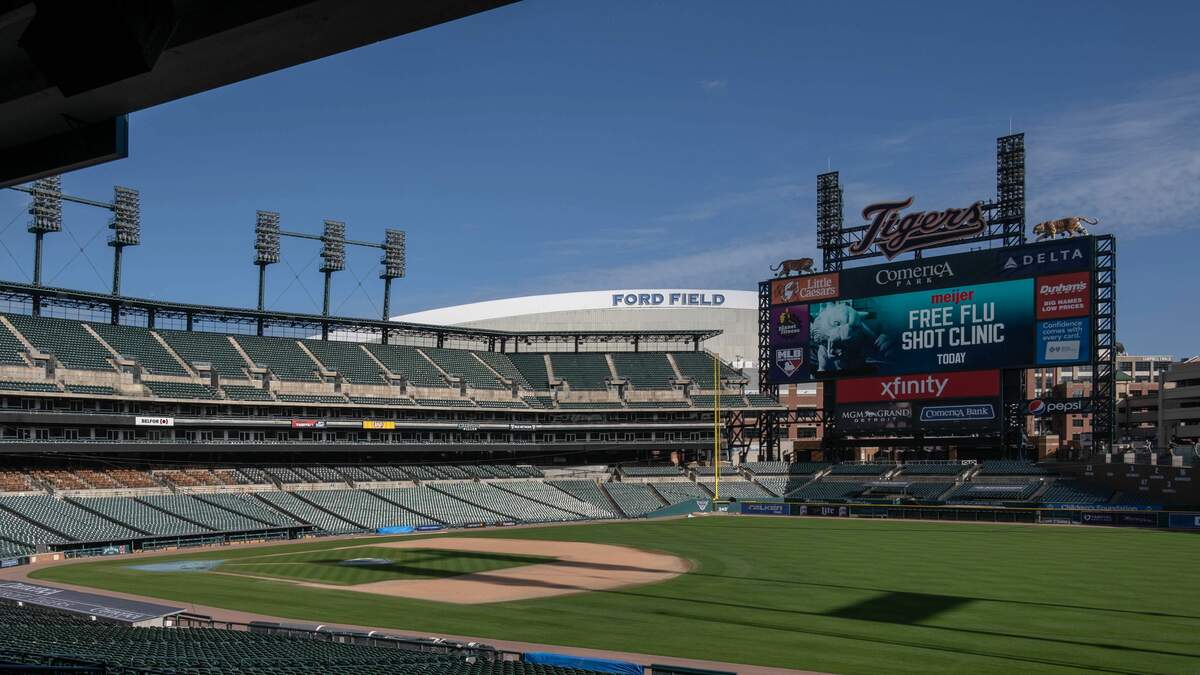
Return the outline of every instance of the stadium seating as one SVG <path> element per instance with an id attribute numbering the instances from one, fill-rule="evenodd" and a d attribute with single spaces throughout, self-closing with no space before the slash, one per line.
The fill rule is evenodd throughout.
<path id="1" fill-rule="evenodd" d="M 9 321 L 39 352 L 53 354 L 65 367 L 84 370 L 98 370 L 109 371 L 114 370 L 111 361 L 112 355 L 77 321 L 21 315 L 5 314 Z"/>
<path id="2" fill-rule="evenodd" d="M 214 400 L 218 398 L 215 391 L 209 385 L 180 382 L 168 382 L 144 381 L 143 383 L 156 397 L 172 399 L 187 399 Z"/>
<path id="3" fill-rule="evenodd" d="M 479 389 L 504 389 L 504 385 L 497 379 L 495 374 L 484 365 L 468 351 L 426 347 L 422 347 L 422 351 L 448 374 L 459 376 L 465 380 L 468 386 Z"/>
<path id="4" fill-rule="evenodd" d="M 533 391 L 550 391 L 549 378 L 544 355 L 539 353 L 514 353 L 507 355 L 515 369 L 522 374 L 529 385 L 529 389 Z"/>
<path id="5" fill-rule="evenodd" d="M 370 343 L 366 345 L 373 355 L 388 368 L 390 372 L 396 375 L 406 377 L 408 382 L 415 386 L 425 387 L 448 388 L 449 384 L 437 369 L 414 347 L 398 345 Z"/>
<path id="6" fill-rule="evenodd" d="M 30 521 L 41 525 L 76 541 L 108 541 L 121 539 L 140 538 L 142 534 L 122 525 L 99 517 L 70 502 L 44 495 L 19 495 L 0 498 L 0 506 L 17 514 Z M 27 543 L 39 543 L 47 539 L 37 539 Z M 0 534 L 4 534 L 5 530 L 0 530 Z"/>
<path id="7" fill-rule="evenodd" d="M 987 460 L 982 463 L 979 474 L 984 475 L 1040 476 L 1049 473 L 1044 469 L 1036 465 L 1014 460 Z"/>
<path id="8" fill-rule="evenodd" d="M 368 491 L 358 490 L 307 490 L 295 492 L 295 495 L 343 519 L 370 529 L 388 526 L 434 524 L 434 521 L 422 517 Z"/>
<path id="9" fill-rule="evenodd" d="M 709 466 L 696 466 L 692 467 L 692 472 L 696 475 L 710 477 L 718 474 L 718 467 Z M 721 464 L 719 467 L 719 476 L 731 477 L 739 475 L 737 468 L 729 464 Z"/>
<path id="10" fill-rule="evenodd" d="M 289 492 L 279 492 L 272 491 L 256 493 L 255 497 L 260 499 L 285 516 L 298 522 L 310 524 L 320 530 L 331 533 L 341 533 L 361 531 L 362 527 L 358 524 L 349 522 L 317 507 Z"/>
<path id="11" fill-rule="evenodd" d="M 625 406 L 632 409 L 683 409 L 690 408 L 690 402 L 685 400 L 679 401 L 661 400 L 659 401 L 625 401 Z"/>
<path id="12" fill-rule="evenodd" d="M 603 488 L 626 516 L 633 518 L 641 517 L 662 507 L 667 504 L 649 485 L 638 483 L 629 483 L 612 482 L 603 484 Z"/>
<path id="13" fill-rule="evenodd" d="M 268 401 L 273 400 L 270 391 L 258 387 L 252 386 L 230 385 L 224 384 L 220 387 L 225 393 L 227 398 L 231 400 L 242 401 Z"/>
<path id="14" fill-rule="evenodd" d="M 767 490 L 753 482 L 742 479 L 721 479 L 714 489 L 721 499 L 751 499 L 774 496 Z M 705 486 L 710 485 L 706 480 Z"/>
<path id="15" fill-rule="evenodd" d="M 521 398 L 530 408 L 538 408 L 551 409 L 555 407 L 555 402 L 553 397 L 549 396 L 525 396 Z"/>
<path id="16" fill-rule="evenodd" d="M 267 368 L 277 377 L 282 380 L 307 382 L 320 381 L 316 374 L 317 365 L 300 347 L 295 339 L 272 337 L 237 335 L 235 339 L 252 362 L 259 366 Z"/>
<path id="17" fill-rule="evenodd" d="M 607 360 L 603 354 L 586 353 L 554 353 L 550 355 L 551 363 L 556 378 L 567 381 L 573 390 L 586 391 L 602 391 L 607 389 L 607 383 L 612 377 Z"/>
<path id="18" fill-rule="evenodd" d="M 345 404 L 349 401 L 343 396 L 330 394 L 325 395 L 315 394 L 286 394 L 276 393 L 276 399 L 282 402 L 309 404 Z"/>
<path id="19" fill-rule="evenodd" d="M 525 377 L 524 373 L 514 365 L 508 354 L 484 351 L 474 353 L 500 375 L 511 380 L 520 388 L 526 390 L 531 390 L 535 389 Z"/>
<path id="20" fill-rule="evenodd" d="M 68 393 L 83 394 L 89 396 L 103 395 L 106 396 L 116 395 L 118 393 L 113 387 L 101 385 L 67 384 L 63 386 Z"/>
<path id="21" fill-rule="evenodd" d="M 134 359 L 150 374 L 185 376 L 189 374 L 168 351 L 154 337 L 149 330 L 135 327 L 97 323 L 88 323 L 90 327 L 121 356 Z"/>
<path id="22" fill-rule="evenodd" d="M 0 535 L 10 548 L 14 550 L 28 548 L 31 552 L 37 543 L 59 544 L 71 541 L 67 536 L 51 531 L 45 527 L 38 526 L 5 510 L 0 510 Z M 11 498 L 5 497 L 0 503 L 2 504 Z"/>
<path id="23" fill-rule="evenodd" d="M 534 501 L 529 498 L 507 491 L 488 483 L 457 482 L 438 484 L 432 488 L 461 500 L 501 514 L 509 519 L 522 522 L 554 522 L 582 519 L 582 515 Z"/>
<path id="24" fill-rule="evenodd" d="M 31 470 L 31 476 L 52 486 L 57 490 L 85 490 L 91 487 L 72 472 L 64 470 Z"/>
<path id="25" fill-rule="evenodd" d="M 13 381 L 5 380 L 0 382 L 0 389 L 6 390 L 17 391 L 46 392 L 60 392 L 59 387 L 55 384 L 44 382 L 20 381 Z"/>
<path id="26" fill-rule="evenodd" d="M 743 469 L 755 475 L 810 475 L 815 474 L 829 467 L 828 463 L 812 462 L 791 463 L 781 462 L 748 462 L 741 465 Z"/>
<path id="27" fill-rule="evenodd" d="M 646 483 L 654 488 L 657 492 L 667 503 L 672 505 L 695 499 L 709 499 L 712 495 L 701 485 L 694 482 L 686 481 L 659 481 Z"/>
<path id="28" fill-rule="evenodd" d="M 1109 502 L 1113 496 L 1114 490 L 1107 488 L 1085 485 L 1069 479 L 1058 479 L 1038 498 L 1040 502 L 1051 503 L 1076 504 L 1100 504 Z"/>
<path id="29" fill-rule="evenodd" d="M 796 475 L 792 476 L 786 475 L 766 475 L 760 477 L 756 476 L 755 481 L 775 495 L 782 497 L 801 488 L 811 480 L 811 476 L 804 476 Z"/>
<path id="30" fill-rule="evenodd" d="M 842 475 L 873 476 L 882 475 L 897 468 L 896 464 L 872 463 L 865 463 L 861 464 L 838 464 L 833 466 L 829 475 Z"/>
<path id="31" fill-rule="evenodd" d="M 360 396 L 350 396 L 350 402 L 356 404 L 371 406 L 412 406 L 416 404 L 413 399 L 404 397 L 382 397 Z"/>
<path id="32" fill-rule="evenodd" d="M 779 407 L 781 404 L 774 398 L 762 394 L 751 393 L 746 394 L 746 398 L 751 407 Z"/>
<path id="33" fill-rule="evenodd" d="M 25 361 L 21 356 L 25 351 L 24 345 L 10 332 L 6 326 L 0 325 L 0 364 L 25 365 Z"/>
<path id="34" fill-rule="evenodd" d="M 492 512 L 464 502 L 442 492 L 436 491 L 425 485 L 401 488 L 384 488 L 371 491 L 376 494 L 415 512 L 432 518 L 447 525 L 456 526 L 477 523 L 496 523 L 506 518 Z"/>
<path id="35" fill-rule="evenodd" d="M 527 404 L 520 400 L 508 399 L 503 401 L 481 400 L 475 401 L 476 405 L 481 408 L 505 409 L 510 408 L 528 408 Z"/>
<path id="36" fill-rule="evenodd" d="M 810 501 L 845 500 L 857 496 L 866 489 L 865 483 L 855 481 L 833 481 L 829 482 L 815 481 L 786 493 L 786 497 Z"/>
<path id="37" fill-rule="evenodd" d="M 247 377 L 245 360 L 231 344 L 227 335 L 218 333 L 195 332 L 157 329 L 156 331 L 171 347 L 179 355 L 190 364 L 207 363 L 222 377 L 243 379 Z"/>
<path id="38" fill-rule="evenodd" d="M 619 515 L 616 511 L 613 503 L 596 482 L 591 480 L 547 480 L 546 484 L 554 487 L 577 499 L 588 503 L 600 510 L 606 511 L 615 516 Z"/>
<path id="39" fill-rule="evenodd" d="M 423 406 L 438 407 L 472 408 L 477 406 L 470 399 L 417 398 L 416 400 L 417 404 Z"/>
<path id="40" fill-rule="evenodd" d="M 877 498 L 884 498 L 891 499 L 901 497 L 909 497 L 921 500 L 935 500 L 952 487 L 954 483 L 944 482 L 921 482 L 894 481 L 886 483 L 879 483 L 868 486 L 860 497 L 864 499 Z"/>
<path id="41" fill-rule="evenodd" d="M 311 339 L 302 342 L 328 370 L 335 371 L 348 382 L 356 384 L 383 385 L 387 383 L 384 372 L 375 360 L 371 358 L 359 343 Z"/>
<path id="42" fill-rule="evenodd" d="M 258 520 L 239 513 L 234 513 L 215 505 L 192 496 L 175 494 L 177 495 L 154 495 L 139 497 L 138 499 L 150 505 L 217 531 L 233 531 L 260 530 L 271 526 L 271 523 Z"/>
<path id="43" fill-rule="evenodd" d="M 657 390 L 668 390 L 673 388 L 672 382 L 678 377 L 664 353 L 639 353 L 613 352 L 612 358 L 618 374 L 628 380 L 634 389 Z"/>
<path id="44" fill-rule="evenodd" d="M 189 522 L 177 516 L 165 513 L 144 503 L 128 497 L 76 497 L 71 500 L 91 511 L 97 512 L 108 518 L 153 535 L 190 535 L 210 533 L 215 529 Z"/>
<path id="45" fill-rule="evenodd" d="M 713 377 L 714 370 L 713 357 L 705 352 L 673 352 L 672 357 L 683 377 L 692 379 L 695 385 L 701 389 L 710 391 L 716 388 Z M 722 378 L 730 378 L 739 379 L 743 377 L 736 371 L 723 363 L 720 366 L 720 374 Z"/>
<path id="46" fill-rule="evenodd" d="M 946 500 L 952 502 L 1022 501 L 1032 496 L 1041 487 L 1041 482 L 1036 480 L 1025 482 L 1014 481 L 1003 483 L 964 483 L 958 486 L 947 496 Z"/>
<path id="47" fill-rule="evenodd" d="M 919 464 L 907 464 L 902 467 L 902 475 L 909 476 L 922 475 L 945 476 L 955 476 L 964 472 L 971 465 L 965 465 L 957 463 L 923 463 Z"/>
<path id="48" fill-rule="evenodd" d="M 741 395 L 727 394 L 723 394 L 719 396 L 722 409 L 742 408 L 746 407 L 746 403 L 744 399 Z M 714 407 L 714 396 L 710 395 L 699 395 L 693 394 L 691 397 L 692 404 L 696 407 L 701 409 L 710 410 Z"/>
<path id="49" fill-rule="evenodd" d="M 660 465 L 658 466 L 623 466 L 619 467 L 619 471 L 623 476 L 632 477 L 663 477 L 678 476 L 682 475 L 680 467 L 672 465 Z"/>
<path id="50" fill-rule="evenodd" d="M 0 492 L 14 492 L 31 491 L 35 489 L 30 482 L 28 475 L 21 471 L 11 470 L 0 470 Z"/>
<path id="51" fill-rule="evenodd" d="M 496 484 L 499 488 L 549 505 L 586 518 L 601 519 L 613 518 L 613 514 L 610 509 L 599 507 L 570 495 L 555 487 L 539 481 L 511 481 L 503 483 Z"/>

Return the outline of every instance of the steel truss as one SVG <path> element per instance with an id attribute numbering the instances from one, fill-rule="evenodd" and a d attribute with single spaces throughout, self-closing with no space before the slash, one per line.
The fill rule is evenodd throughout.
<path id="1" fill-rule="evenodd" d="M 1094 291 L 1094 301 L 1092 331 L 1092 380 L 1091 395 L 1093 407 L 1092 420 L 1093 453 L 1107 453 L 1111 451 L 1116 440 L 1116 375 L 1117 369 L 1116 300 L 1116 239 L 1111 235 L 1095 236 L 1094 266 L 1092 276 Z"/>

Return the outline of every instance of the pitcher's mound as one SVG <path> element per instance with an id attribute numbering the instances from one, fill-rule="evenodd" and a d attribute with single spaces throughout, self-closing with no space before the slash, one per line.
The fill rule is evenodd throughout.
<path id="1" fill-rule="evenodd" d="M 307 583 L 309 585 L 390 596 L 460 604 L 474 604 L 513 601 L 611 589 L 668 580 L 689 570 L 687 560 L 672 555 L 650 552 L 623 546 L 560 541 L 456 537 L 373 544 L 377 547 L 439 549 L 552 557 L 555 561 L 430 580 L 393 580 L 362 584 L 349 587 Z M 342 563 L 363 565 L 367 559 L 353 559 Z"/>

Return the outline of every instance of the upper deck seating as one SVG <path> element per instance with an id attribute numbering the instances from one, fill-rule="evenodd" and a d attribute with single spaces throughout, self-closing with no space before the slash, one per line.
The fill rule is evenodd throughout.
<path id="1" fill-rule="evenodd" d="M 319 380 L 316 374 L 317 366 L 309 356 L 301 349 L 296 340 L 288 338 L 238 335 L 235 339 L 252 362 L 259 366 L 267 368 L 276 376 L 282 380 L 309 382 Z"/>
<path id="2" fill-rule="evenodd" d="M 376 361 L 369 356 L 360 343 L 311 339 L 302 342 L 328 370 L 335 371 L 348 382 L 355 384 L 382 385 L 387 383 L 384 372 Z"/>
<path id="3" fill-rule="evenodd" d="M 25 346 L 10 332 L 6 326 L 0 325 L 0 364 L 25 365 L 25 362 L 20 355 L 25 352 Z"/>
<path id="4" fill-rule="evenodd" d="M 74 369 L 112 371 L 113 367 L 111 361 L 112 355 L 77 321 L 63 319 L 36 317 L 23 315 L 5 314 L 9 320 L 39 352 L 53 354 L 65 367 Z"/>
<path id="5" fill-rule="evenodd" d="M 697 387 L 704 390 L 713 390 L 715 386 L 713 377 L 714 371 L 713 357 L 705 352 L 673 352 L 672 356 L 681 374 L 686 378 L 691 378 Z M 741 378 L 740 374 L 722 362 L 720 368 L 720 374 L 722 378 Z"/>
<path id="6" fill-rule="evenodd" d="M 411 385 L 423 387 L 448 388 L 449 384 L 437 369 L 415 348 L 410 346 L 400 345 L 369 343 L 367 347 L 375 357 L 387 367 L 389 371 L 396 375 L 405 377 Z"/>
<path id="7" fill-rule="evenodd" d="M 424 347 L 420 349 L 449 375 L 457 375 L 463 378 L 468 386 L 479 389 L 505 389 L 504 385 L 497 379 L 496 375 L 472 355 L 471 351 L 461 350 Z"/>
<path id="8" fill-rule="evenodd" d="M 229 400 L 246 401 L 269 401 L 273 400 L 269 391 L 258 387 L 252 386 L 222 385 L 221 389 L 225 392 L 226 396 Z"/>
<path id="9" fill-rule="evenodd" d="M 88 323 L 91 328 L 120 355 L 136 360 L 149 373 L 163 375 L 189 375 L 178 362 L 146 328 L 98 323 Z"/>
<path id="10" fill-rule="evenodd" d="M 160 398 L 214 400 L 218 399 L 216 393 L 210 386 L 202 384 L 179 382 L 168 382 L 144 381 L 145 386 L 151 391 L 153 395 Z"/>
<path id="11" fill-rule="evenodd" d="M 584 391 L 589 390 L 607 390 L 607 380 L 612 378 L 606 358 L 603 354 L 581 353 L 555 353 L 550 356 L 553 370 L 556 377 L 567 381 L 572 389 Z"/>
<path id="12" fill-rule="evenodd" d="M 747 407 L 744 398 L 739 394 L 722 394 L 720 397 L 720 405 L 722 409 L 742 408 Z M 711 410 L 714 406 L 714 397 L 711 395 L 699 394 L 692 394 L 691 399 L 692 403 L 695 407 L 706 410 Z"/>
<path id="13" fill-rule="evenodd" d="M 535 390 L 520 369 L 513 363 L 508 354 L 495 352 L 480 351 L 474 353 L 502 376 L 511 380 L 520 388 L 526 390 Z"/>
<path id="14" fill-rule="evenodd" d="M 667 390 L 672 389 L 672 383 L 676 378 L 675 372 L 664 353 L 639 353 L 615 352 L 611 354 L 615 368 L 619 375 L 627 379 L 635 389 L 658 390 Z"/>
<path id="15" fill-rule="evenodd" d="M 156 329 L 157 333 L 171 346 L 174 351 L 191 364 L 208 363 L 222 377 L 243 379 L 247 377 L 245 360 L 234 347 L 225 334 L 199 331 L 184 331 Z"/>
<path id="16" fill-rule="evenodd" d="M 508 353 L 508 358 L 516 369 L 523 375 L 531 391 L 550 391 L 548 371 L 545 362 L 545 355 L 540 353 Z"/>

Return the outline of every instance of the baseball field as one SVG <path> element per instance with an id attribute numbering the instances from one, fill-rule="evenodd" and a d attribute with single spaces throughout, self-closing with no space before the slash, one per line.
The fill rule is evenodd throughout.
<path id="1" fill-rule="evenodd" d="M 1200 537 L 1178 533 L 1100 528 L 739 517 L 707 518 L 471 531 L 438 535 L 328 540 L 66 564 L 37 570 L 31 577 L 303 621 L 379 627 L 412 634 L 439 633 L 841 673 L 1022 672 L 1200 673 L 1200 586 L 1197 582 Z"/>

